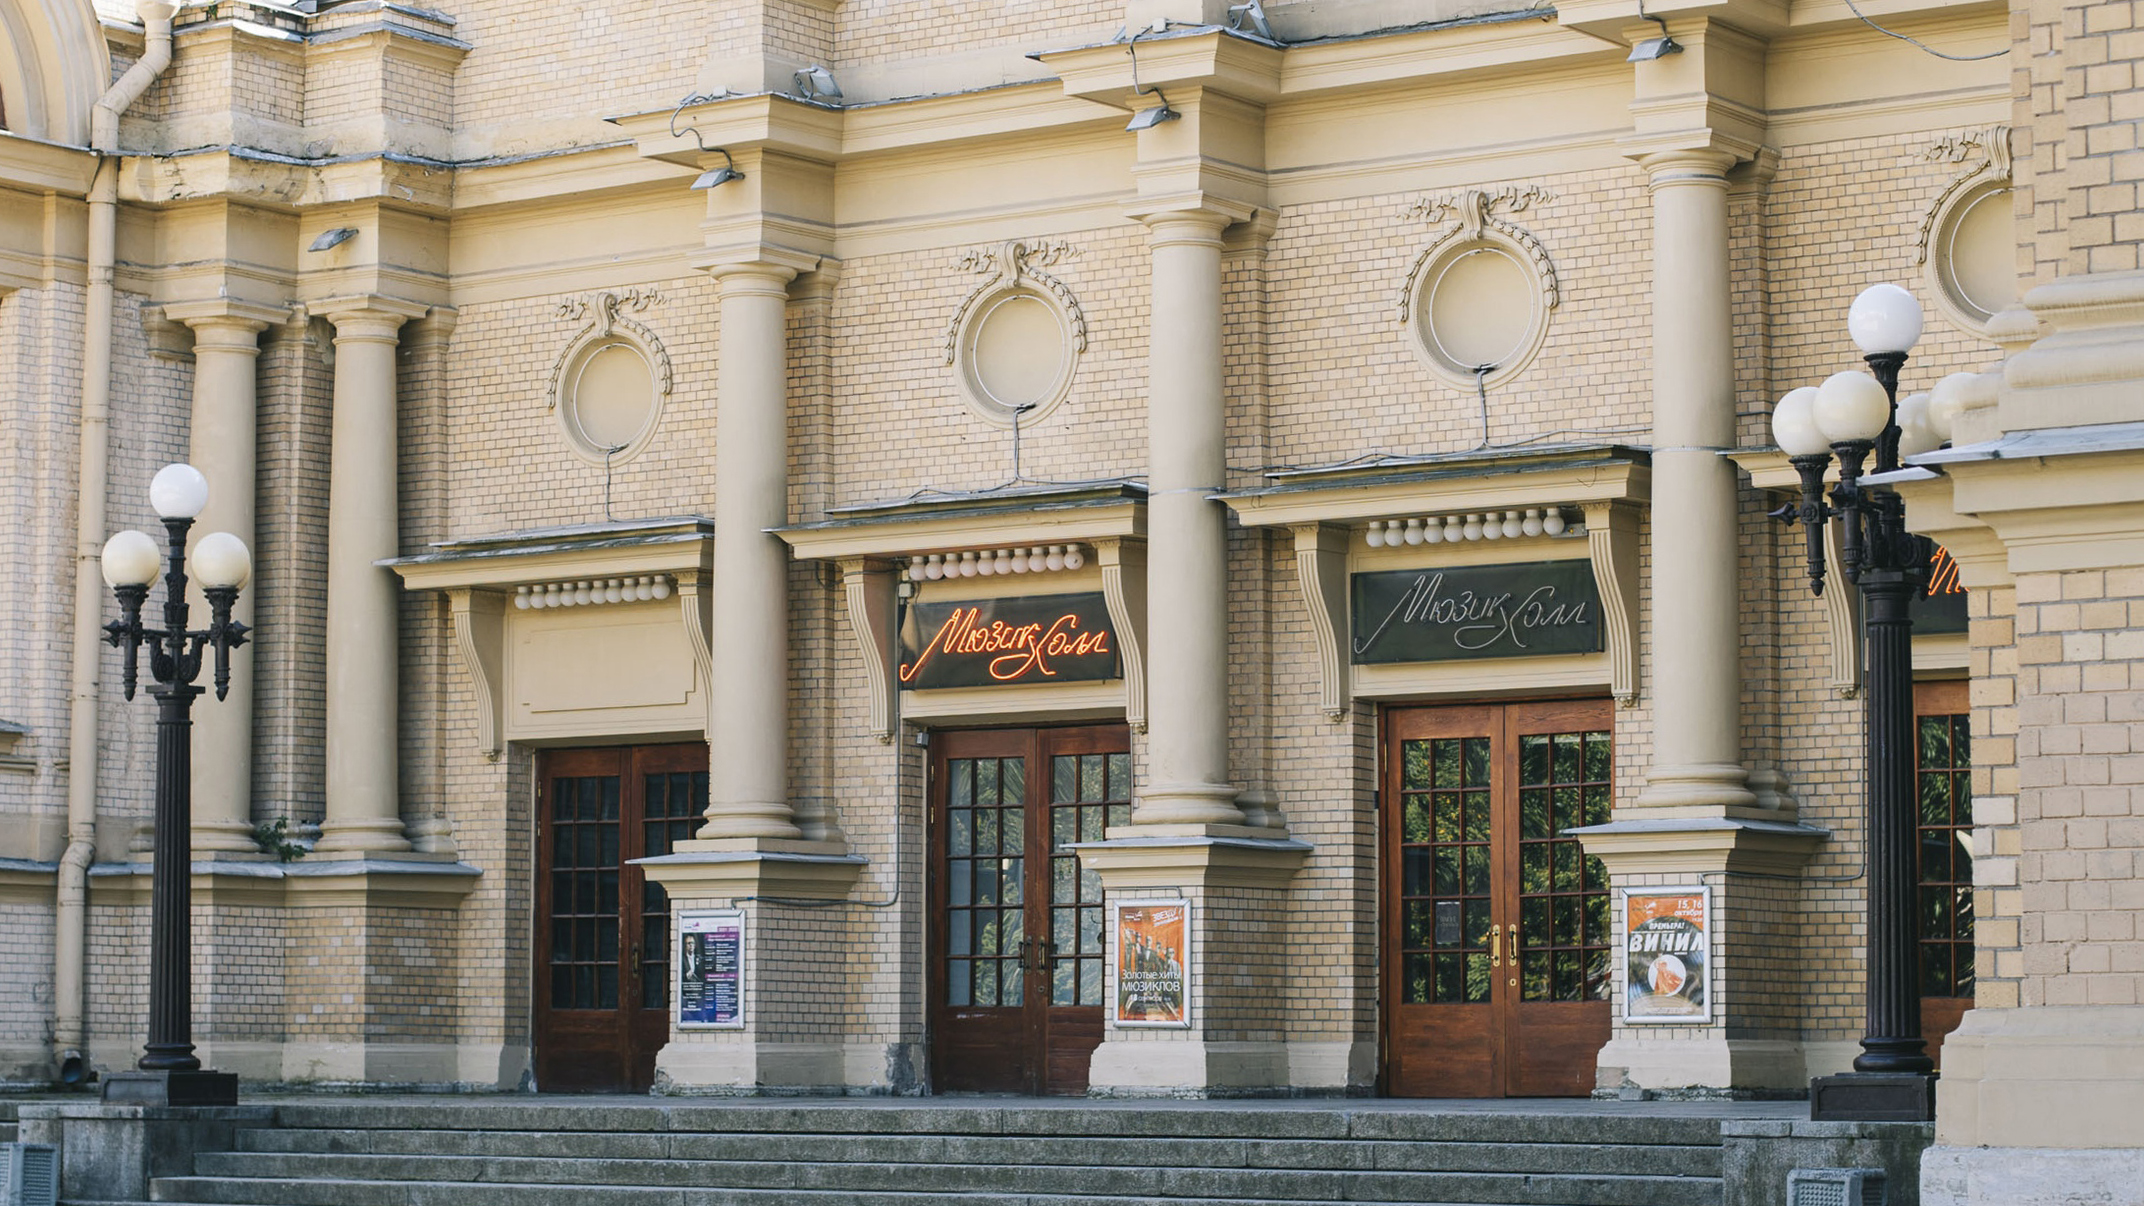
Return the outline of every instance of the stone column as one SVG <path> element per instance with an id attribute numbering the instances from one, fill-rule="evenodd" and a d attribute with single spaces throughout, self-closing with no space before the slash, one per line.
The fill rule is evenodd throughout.
<path id="1" fill-rule="evenodd" d="M 1639 804 L 1707 810 L 1755 805 L 1740 755 L 1737 470 L 1721 453 L 1735 445 L 1726 171 L 1735 157 L 1720 151 L 1697 148 L 1641 156 L 1653 205 L 1653 348 L 1654 395 L 1651 530 L 1653 757 Z"/>
<path id="2" fill-rule="evenodd" d="M 1132 822 L 1144 826 L 1248 828 L 1228 779 L 1228 640 L 1225 508 L 1210 498 L 1224 485 L 1224 408 L 1222 342 L 1222 230 L 1245 213 L 1201 208 L 1146 213 L 1152 258 L 1148 412 L 1149 448 L 1148 556 L 1148 764 Z"/>
<path id="3" fill-rule="evenodd" d="M 709 734 L 712 778 L 705 826 L 697 834 L 698 841 L 746 844 L 802 838 L 788 800 L 788 548 L 768 531 L 787 521 L 787 286 L 797 273 L 793 267 L 760 261 L 714 266 L 721 291 L 715 472 L 715 541 L 711 593 L 713 666 Z"/>
<path id="4" fill-rule="evenodd" d="M 189 460 L 208 479 L 210 496 L 192 531 L 194 543 L 210 532 L 227 531 L 255 549 L 256 453 L 256 374 L 260 332 L 286 316 L 283 309 L 220 300 L 167 306 L 164 315 L 193 329 L 195 364 Z M 252 838 L 251 802 L 254 654 L 250 647 L 232 658 L 229 694 L 223 701 L 207 701 L 194 712 L 192 848 L 199 857 L 225 853 L 258 853 Z M 239 595 L 232 617 L 252 625 L 257 588 L 250 586 Z M 188 590 L 194 615 L 205 618 L 208 606 L 197 585 Z"/>
<path id="5" fill-rule="evenodd" d="M 399 809 L 398 673 L 399 669 L 399 587 L 393 572 L 375 563 L 399 554 L 397 346 L 401 325 L 425 313 L 425 307 L 373 295 L 313 304 L 334 326 L 335 361 L 329 493 L 326 679 L 326 814 L 317 852 L 353 855 L 410 851 Z"/>

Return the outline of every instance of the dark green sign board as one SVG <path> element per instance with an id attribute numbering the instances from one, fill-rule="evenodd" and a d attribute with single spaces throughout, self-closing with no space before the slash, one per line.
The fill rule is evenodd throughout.
<path id="1" fill-rule="evenodd" d="M 1600 603 L 1589 560 L 1579 560 L 1356 573 L 1351 579 L 1352 661 L 1357 664 L 1420 662 L 1593 653 L 1603 648 Z"/>
<path id="2" fill-rule="evenodd" d="M 907 608 L 900 630 L 900 685 L 905 689 L 930 689 L 1034 683 L 1097 681 L 1120 677 L 1117 648 L 1104 594 L 1096 592 L 1048 596 L 917 603 Z"/>

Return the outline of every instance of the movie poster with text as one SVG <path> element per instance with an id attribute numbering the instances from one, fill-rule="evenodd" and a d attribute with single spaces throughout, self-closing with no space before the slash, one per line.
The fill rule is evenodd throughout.
<path id="1" fill-rule="evenodd" d="M 1705 886 L 1627 891 L 1624 895 L 1625 962 L 1627 971 L 1625 1020 L 1634 1023 L 1670 1023 L 1695 1024 L 1710 1022 L 1711 1010 L 1708 987 L 1709 891 Z"/>
<path id="2" fill-rule="evenodd" d="M 1188 1027 L 1189 978 L 1190 903 L 1181 899 L 1124 901 L 1114 904 L 1116 923 L 1116 997 L 1114 1023 L 1119 1026 Z"/>

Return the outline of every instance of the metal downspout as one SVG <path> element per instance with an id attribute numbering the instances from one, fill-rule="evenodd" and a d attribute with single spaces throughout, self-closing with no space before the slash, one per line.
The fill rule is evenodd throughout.
<path id="1" fill-rule="evenodd" d="M 163 0 L 137 0 L 137 13 L 145 28 L 144 54 L 94 103 L 90 147 L 99 157 L 88 200 L 80 458 L 78 470 L 76 577 L 70 698 L 68 843 L 57 873 L 53 1044 L 62 1083 L 78 1083 L 87 1071 L 85 1018 L 87 879 L 94 853 L 98 744 L 98 671 L 101 658 L 103 587 L 100 554 L 105 540 L 119 138 L 119 117 L 171 63 L 174 4 Z"/>

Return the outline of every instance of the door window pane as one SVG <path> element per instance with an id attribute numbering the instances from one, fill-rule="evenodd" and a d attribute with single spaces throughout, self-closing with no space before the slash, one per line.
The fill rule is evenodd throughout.
<path id="1" fill-rule="evenodd" d="M 1401 1000 L 1408 1004 L 1478 1003 L 1489 999 L 1491 841 L 1490 743 L 1486 737 L 1416 740 L 1401 742 L 1402 794 L 1397 806 L 1401 820 L 1397 854 L 1402 868 L 1400 917 L 1411 920 L 1398 935 L 1402 965 L 1411 970 L 1400 979 Z"/>
<path id="2" fill-rule="evenodd" d="M 551 779 L 552 803 L 547 855 L 553 870 L 548 915 L 552 1010 L 614 1009 L 618 1007 L 620 918 L 619 902 L 620 778 L 614 775 L 558 777 Z"/>
<path id="3" fill-rule="evenodd" d="M 1947 713 L 1917 716 L 1918 879 L 1919 886 L 1920 991 L 1926 997 L 1972 997 L 1974 989 L 1971 786 L 1969 714 Z"/>
<path id="4" fill-rule="evenodd" d="M 1599 859 L 1586 856 L 1578 839 L 1562 836 L 1564 830 L 1607 820 L 1612 758 L 1609 735 L 1605 730 L 1521 735 L 1518 790 L 1520 799 L 1518 945 L 1520 994 L 1523 1001 L 1576 1001 L 1606 999 L 1610 991 L 1607 919 L 1609 903 L 1606 871 Z"/>

